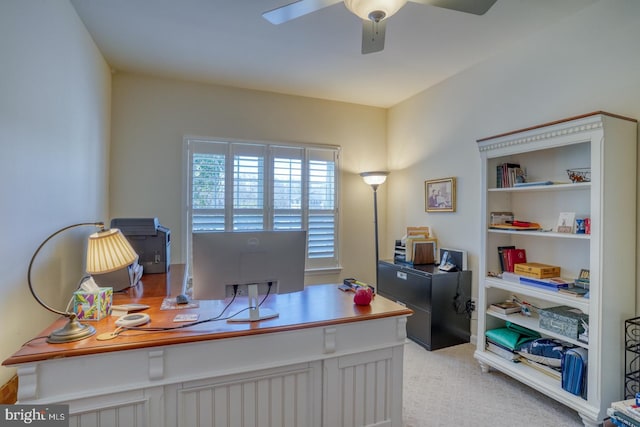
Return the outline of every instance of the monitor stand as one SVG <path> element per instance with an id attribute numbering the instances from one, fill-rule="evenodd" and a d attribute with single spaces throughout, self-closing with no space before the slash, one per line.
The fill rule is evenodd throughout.
<path id="1" fill-rule="evenodd" d="M 259 307 L 259 303 L 258 284 L 247 284 L 248 300 L 248 306 L 249 304 L 248 312 L 243 312 L 227 320 L 230 322 L 250 322 L 268 319 L 276 317 L 279 315 L 275 310 Z"/>

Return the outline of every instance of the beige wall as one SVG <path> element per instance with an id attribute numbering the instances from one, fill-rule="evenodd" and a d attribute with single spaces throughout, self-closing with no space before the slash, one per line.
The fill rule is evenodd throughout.
<path id="1" fill-rule="evenodd" d="M 183 138 L 187 135 L 205 136 L 246 140 L 321 143 L 342 146 L 341 201 L 341 247 L 343 275 L 375 281 L 375 257 L 373 243 L 373 194 L 358 175 L 360 171 L 380 169 L 386 167 L 386 110 L 378 108 L 247 90 L 154 78 L 118 72 L 113 79 L 113 113 L 110 194 L 111 217 L 158 217 L 161 224 L 171 229 L 172 242 L 171 253 L 172 262 L 184 262 L 183 200 Z M 308 276 L 307 283 L 334 282 L 340 277 L 335 275 Z M 385 218 L 384 190 L 381 190 L 380 218 L 383 223 Z"/>
<path id="2" fill-rule="evenodd" d="M 640 3 L 635 0 L 604 0 L 495 58 L 472 68 L 390 109 L 388 146 L 390 175 L 388 191 L 387 241 L 400 235 L 407 224 L 432 226 L 442 245 L 468 250 L 470 269 L 477 272 L 480 235 L 480 161 L 476 139 L 593 111 L 603 110 L 640 119 L 640 56 L 637 52 L 640 41 Z M 457 213 L 424 213 L 422 196 L 412 197 L 423 193 L 424 179 L 454 176 L 458 179 Z M 476 292 L 478 278 L 474 276 L 474 296 Z M 390 208 L 393 206 L 406 206 L 404 210 Z"/>
<path id="3" fill-rule="evenodd" d="M 343 147 L 341 188 L 343 276 L 350 275 L 374 281 L 372 193 L 357 174 L 365 170 L 388 168 L 393 172 L 380 190 L 381 256 L 391 256 L 393 239 L 400 237 L 406 225 L 430 225 L 443 245 L 469 250 L 470 269 L 477 271 L 479 236 L 479 159 L 475 139 L 598 109 L 640 118 L 640 56 L 636 54 L 640 36 L 640 3 L 635 0 L 605 0 L 508 51 L 388 110 L 326 101 L 123 74 L 114 75 L 112 93 L 110 71 L 70 5 L 65 2 L 31 2 L 20 0 L 0 1 L 0 89 L 0 201 L 0 260 L 0 321 L 0 355 L 3 359 L 45 327 L 52 318 L 32 300 L 26 285 L 27 262 L 38 245 L 50 232 L 74 222 L 128 216 L 156 216 L 172 230 L 174 263 L 182 261 L 182 138 L 186 134 L 228 138 L 337 144 Z M 72 243 L 56 247 L 64 259 L 55 258 L 38 270 L 37 283 L 71 284 L 80 272 L 79 235 Z M 424 210 L 424 180 L 451 176 L 458 177 L 457 213 L 425 214 Z M 336 276 L 313 276 L 310 282 L 335 281 Z M 0 384 L 14 372 L 2 367 Z M 112 138 L 110 170 L 107 159 L 110 129 Z M 109 124 L 111 98 L 113 117 Z"/>
<path id="4" fill-rule="evenodd" d="M 48 236 L 60 228 L 74 223 L 104 219 L 108 210 L 107 191 L 110 91 L 110 71 L 71 5 L 62 1 L 41 1 L 3 0 L 0 4 L 0 140 L 0 307 L 0 361 L 5 359 L 46 327 L 56 317 L 35 302 L 28 289 L 26 277 L 29 261 L 39 244 Z M 33 285 L 45 301 L 58 309 L 63 309 L 82 274 L 84 256 L 82 249 L 84 238 L 96 229 L 90 227 L 64 234 L 46 246 L 34 265 Z M 14 374 L 14 369 L 0 368 L 0 384 L 4 383 Z"/>

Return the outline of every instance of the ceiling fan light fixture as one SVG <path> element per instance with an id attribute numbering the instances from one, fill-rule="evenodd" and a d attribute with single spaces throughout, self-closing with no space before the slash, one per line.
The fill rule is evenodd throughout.
<path id="1" fill-rule="evenodd" d="M 345 5 L 351 12 L 365 20 L 372 20 L 375 22 L 388 18 L 393 15 L 407 3 L 407 0 L 344 0 Z"/>

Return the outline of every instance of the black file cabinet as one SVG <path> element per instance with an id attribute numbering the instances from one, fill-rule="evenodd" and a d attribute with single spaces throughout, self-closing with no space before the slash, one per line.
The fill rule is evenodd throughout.
<path id="1" fill-rule="evenodd" d="M 378 261 L 378 276 L 377 293 L 385 297 L 403 304 L 413 310 L 414 314 L 407 319 L 407 336 L 430 351 L 470 341 L 470 318 L 466 310 L 466 304 L 471 298 L 471 271 L 443 272 L 434 265 L 409 266 L 385 261 Z"/>

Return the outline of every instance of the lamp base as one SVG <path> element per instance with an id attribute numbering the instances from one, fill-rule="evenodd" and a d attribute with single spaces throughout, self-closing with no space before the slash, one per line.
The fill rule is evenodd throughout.
<path id="1" fill-rule="evenodd" d="M 52 343 L 64 343 L 76 341 L 87 338 L 95 334 L 96 332 L 95 328 L 89 325 L 85 325 L 79 322 L 75 316 L 72 316 L 64 327 L 55 330 L 47 337 L 47 342 Z"/>

